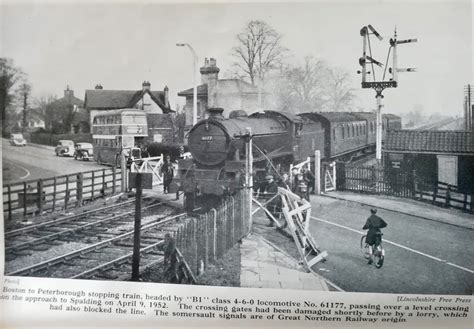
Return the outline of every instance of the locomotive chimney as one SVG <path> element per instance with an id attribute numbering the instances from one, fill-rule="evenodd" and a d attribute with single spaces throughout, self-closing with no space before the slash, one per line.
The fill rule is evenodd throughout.
<path id="1" fill-rule="evenodd" d="M 223 116 L 224 109 L 222 108 L 210 108 L 207 110 L 209 114 L 209 118 L 216 119 L 221 119 L 225 118 Z"/>

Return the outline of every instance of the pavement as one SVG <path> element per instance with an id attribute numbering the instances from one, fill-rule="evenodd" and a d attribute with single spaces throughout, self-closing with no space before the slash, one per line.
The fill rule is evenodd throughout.
<path id="1" fill-rule="evenodd" d="M 241 287 L 258 288 L 271 288 L 320 291 L 330 291 L 325 279 L 314 273 L 308 273 L 303 268 L 296 260 L 258 234 L 252 233 L 242 240 L 241 249 L 241 270 L 240 279 Z"/>
<path id="2" fill-rule="evenodd" d="M 338 191 L 333 191 L 317 196 L 311 196 L 311 203 L 317 203 L 319 199 L 324 202 L 324 198 L 331 198 L 353 202 L 386 210 L 393 211 L 412 216 L 444 223 L 469 229 L 474 230 L 474 214 L 470 214 L 462 211 L 450 208 L 444 208 L 419 201 L 406 198 L 399 198 L 381 195 L 372 195 Z M 314 215 L 318 216 L 315 212 Z"/>

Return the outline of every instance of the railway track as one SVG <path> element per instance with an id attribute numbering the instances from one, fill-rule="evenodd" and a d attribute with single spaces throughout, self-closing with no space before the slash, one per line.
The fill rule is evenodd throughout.
<path id="1" fill-rule="evenodd" d="M 127 279 L 130 275 L 131 271 L 131 261 L 133 246 L 133 230 L 129 231 L 74 251 L 20 269 L 9 272 L 5 275 L 19 276 L 94 279 L 121 280 Z M 184 213 L 165 218 L 157 218 L 153 221 L 141 227 L 141 272 L 152 266 L 163 262 L 163 254 L 160 249 L 164 243 L 164 237 L 167 232 L 173 233 L 177 231 L 183 222 L 190 218 Z"/>
<path id="2" fill-rule="evenodd" d="M 129 208 L 134 202 L 134 200 L 128 200 L 123 202 L 115 203 L 111 205 L 93 209 L 70 215 L 61 215 L 53 217 L 50 216 L 43 219 L 42 220 L 40 216 L 35 218 L 35 223 L 26 224 L 23 222 L 16 220 L 5 221 L 5 238 L 11 237 L 16 235 L 23 234 L 28 231 L 34 229 L 35 227 L 40 228 L 44 227 L 53 226 L 58 222 L 67 221 L 73 220 L 82 217 L 90 215 L 98 215 L 110 213 L 114 212 L 123 208 Z M 149 200 L 144 200 L 144 202 L 149 202 Z"/>
<path id="3" fill-rule="evenodd" d="M 33 250 L 45 251 L 52 247 L 67 242 L 80 242 L 91 243 L 94 239 L 102 240 L 114 235 L 117 228 L 122 227 L 121 230 L 125 229 L 133 225 L 133 218 L 135 211 L 131 207 L 131 203 L 126 203 L 127 207 L 118 209 L 115 207 L 107 207 L 107 212 L 102 209 L 81 214 L 77 216 L 71 216 L 30 226 L 22 229 L 9 232 L 5 235 L 5 250 L 6 260 L 10 261 L 14 259 L 18 256 L 23 256 L 31 254 Z M 175 210 L 163 203 L 152 203 L 142 208 L 142 215 L 151 211 L 169 214 Z"/>

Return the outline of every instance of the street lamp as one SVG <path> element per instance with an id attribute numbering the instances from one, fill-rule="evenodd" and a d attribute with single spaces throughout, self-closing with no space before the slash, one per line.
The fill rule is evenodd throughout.
<path id="1" fill-rule="evenodd" d="M 176 46 L 181 47 L 187 47 L 191 50 L 193 57 L 193 74 L 194 78 L 193 95 L 193 115 L 192 120 L 194 126 L 197 122 L 197 77 L 196 73 L 197 71 L 197 67 L 198 57 L 194 49 L 187 43 L 177 43 Z"/>

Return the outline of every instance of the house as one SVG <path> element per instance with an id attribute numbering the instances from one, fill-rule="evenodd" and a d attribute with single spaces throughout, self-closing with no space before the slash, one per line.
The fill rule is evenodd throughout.
<path id="1" fill-rule="evenodd" d="M 416 172 L 416 176 L 425 182 L 432 183 L 437 181 L 456 186 L 462 191 L 466 193 L 474 193 L 474 132 L 464 131 L 444 131 L 422 130 L 400 130 L 387 132 L 386 139 L 383 150 L 385 163 L 388 167 L 405 172 Z"/>
<path id="2" fill-rule="evenodd" d="M 84 108 L 84 102 L 80 99 L 74 96 L 74 91 L 67 86 L 66 90 L 64 90 L 64 97 L 63 97 L 52 102 L 46 106 L 45 115 L 45 128 L 54 133 L 85 133 L 89 132 L 89 125 L 88 120 L 84 121 L 84 120 L 81 121 L 77 118 L 82 116 L 86 111 Z"/>
<path id="3" fill-rule="evenodd" d="M 197 86 L 197 120 L 204 119 L 207 115 L 206 109 L 217 107 L 224 108 L 223 117 L 228 117 L 229 113 L 236 110 L 245 110 L 248 114 L 260 110 L 259 92 L 257 87 L 240 79 L 219 79 L 218 76 L 220 69 L 217 67 L 215 58 L 207 59 L 206 57 L 204 66 L 200 68 L 201 78 L 201 84 Z M 191 126 L 193 122 L 192 118 L 193 112 L 193 88 L 178 92 L 178 96 L 186 97 L 185 114 L 186 112 L 186 126 Z"/>
<path id="4" fill-rule="evenodd" d="M 97 114 L 113 110 L 134 108 L 142 110 L 147 113 L 148 134 L 153 137 L 153 141 L 161 143 L 170 144 L 174 143 L 175 139 L 175 132 L 172 115 L 175 111 L 170 108 L 169 99 L 169 90 L 166 85 L 162 91 L 152 91 L 150 81 L 143 81 L 141 90 L 106 90 L 100 85 L 96 85 L 95 89 L 91 90 L 86 90 L 85 99 L 85 108 L 88 110 L 90 123 L 92 126 L 93 119 Z"/>

